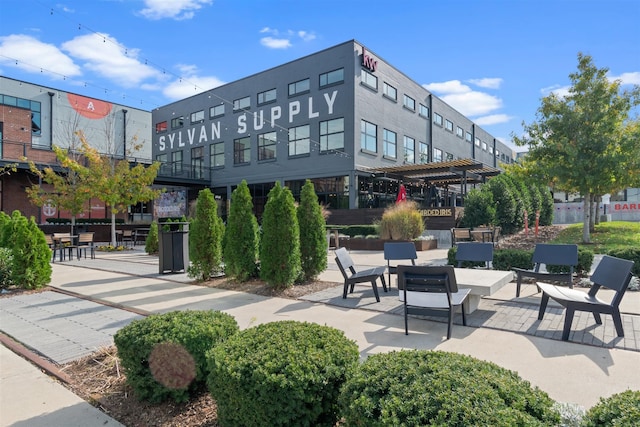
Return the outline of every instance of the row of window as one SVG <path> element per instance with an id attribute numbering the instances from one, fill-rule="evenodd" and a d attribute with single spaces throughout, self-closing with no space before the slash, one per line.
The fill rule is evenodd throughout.
<path id="1" fill-rule="evenodd" d="M 319 122 L 319 146 L 320 152 L 326 152 L 344 149 L 344 117 L 325 121 Z M 288 157 L 306 156 L 311 152 L 311 135 L 310 124 L 288 128 Z M 276 159 L 276 148 L 278 143 L 276 130 L 258 135 L 257 142 L 257 161 Z M 233 161 L 234 165 L 248 164 L 251 160 L 251 137 L 247 136 L 233 140 Z M 156 160 L 165 163 L 170 163 L 172 168 L 172 174 L 178 175 L 182 173 L 183 161 L 182 151 L 175 151 L 171 153 L 164 153 L 156 156 Z M 210 145 L 210 164 L 212 168 L 220 168 L 225 166 L 225 142 L 218 142 Z M 191 150 L 191 166 L 194 171 L 198 169 L 204 170 L 204 147 L 196 147 Z M 202 176 L 194 172 L 196 179 Z"/>
<path id="2" fill-rule="evenodd" d="M 378 90 L 378 77 L 365 69 L 361 69 L 361 83 L 370 88 L 376 91 Z M 397 102 L 398 97 L 396 88 L 387 82 L 383 82 L 383 96 Z M 403 107 L 414 112 L 416 111 L 416 100 L 407 94 L 403 94 Z M 425 118 L 429 118 L 429 109 L 425 104 L 418 103 L 418 111 L 419 115 Z"/>
<path id="3" fill-rule="evenodd" d="M 421 164 L 429 162 L 429 145 L 425 142 L 419 141 L 416 148 L 416 139 L 406 135 L 403 137 L 404 159 L 404 163 L 417 163 Z M 378 125 L 361 119 L 361 130 L 360 132 L 361 150 L 372 153 L 378 153 Z M 397 154 L 398 136 L 396 132 L 383 128 L 382 135 L 382 152 L 384 157 L 391 159 L 397 159 Z"/>
<path id="4" fill-rule="evenodd" d="M 344 69 L 342 68 L 325 73 L 319 75 L 319 88 L 321 88 L 344 82 Z M 295 96 L 310 91 L 310 78 L 288 84 L 288 97 Z M 257 104 L 258 106 L 277 101 L 277 89 L 273 88 L 257 94 Z M 233 112 L 245 111 L 251 108 L 251 97 L 247 96 L 233 100 Z M 225 103 L 209 107 L 209 119 L 221 117 L 225 114 Z M 200 110 L 190 114 L 190 124 L 197 124 L 205 121 L 205 110 Z M 180 116 L 171 120 L 171 130 L 182 128 L 185 122 L 184 116 Z M 162 133 L 168 130 L 166 121 L 156 123 L 156 133 Z"/>

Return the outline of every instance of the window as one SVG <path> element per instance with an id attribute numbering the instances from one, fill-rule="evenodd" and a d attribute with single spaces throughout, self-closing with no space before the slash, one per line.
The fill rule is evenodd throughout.
<path id="1" fill-rule="evenodd" d="M 361 149 L 364 150 L 376 153 L 377 151 L 377 125 L 363 120 L 361 122 Z"/>
<path id="2" fill-rule="evenodd" d="M 415 163 L 415 139 L 407 136 L 404 136 L 404 161 L 407 163 Z"/>
<path id="3" fill-rule="evenodd" d="M 191 114 L 190 119 L 191 124 L 198 123 L 204 121 L 204 110 L 200 110 Z"/>
<path id="4" fill-rule="evenodd" d="M 397 89 L 392 86 L 385 82 L 384 81 L 383 88 L 383 95 L 393 100 L 397 100 Z"/>
<path id="5" fill-rule="evenodd" d="M 496 149 L 495 152 L 495 156 L 498 157 L 500 156 L 500 154 L 499 150 Z"/>
<path id="6" fill-rule="evenodd" d="M 383 131 L 383 155 L 392 158 L 397 158 L 397 135 L 395 132 L 385 129 Z"/>
<path id="7" fill-rule="evenodd" d="M 437 113 L 434 113 L 433 115 L 433 119 L 434 123 L 440 126 L 443 126 L 443 117 Z"/>
<path id="8" fill-rule="evenodd" d="M 407 95 L 405 94 L 403 98 L 403 106 L 413 111 L 415 111 L 415 100 Z"/>
<path id="9" fill-rule="evenodd" d="M 259 105 L 271 102 L 276 100 L 276 90 L 275 88 L 270 90 L 258 93 L 257 98 L 257 104 Z"/>
<path id="10" fill-rule="evenodd" d="M 242 137 L 234 140 L 234 164 L 246 164 L 250 163 L 250 156 L 251 152 L 250 137 Z"/>
<path id="11" fill-rule="evenodd" d="M 210 118 L 219 117 L 224 115 L 225 111 L 225 106 L 224 104 L 220 104 L 212 107 L 210 107 Z"/>
<path id="12" fill-rule="evenodd" d="M 183 173 L 183 151 L 179 150 L 181 151 L 176 151 L 171 153 L 172 175 L 179 175 Z"/>
<path id="13" fill-rule="evenodd" d="M 339 83 L 344 81 L 344 70 L 345 69 L 341 68 L 327 73 L 320 74 L 319 79 L 319 85 L 321 88 L 332 84 Z"/>
<path id="14" fill-rule="evenodd" d="M 157 123 L 156 124 L 156 133 L 162 133 L 167 131 L 167 122 L 165 121 Z"/>
<path id="15" fill-rule="evenodd" d="M 224 152 L 224 142 L 218 142 L 220 143 L 211 144 L 210 149 L 210 164 L 212 168 L 219 168 L 224 167 L 225 163 Z"/>
<path id="16" fill-rule="evenodd" d="M 235 111 L 244 110 L 250 108 L 250 97 L 248 96 L 243 98 L 237 99 L 233 101 L 233 110 Z"/>
<path id="17" fill-rule="evenodd" d="M 420 141 L 419 144 L 419 162 L 420 164 L 424 164 L 429 162 L 429 147 L 427 143 Z"/>
<path id="18" fill-rule="evenodd" d="M 200 179 L 204 178 L 204 147 L 201 146 L 199 147 L 192 148 L 191 153 L 191 159 L 192 177 L 196 179 Z"/>
<path id="19" fill-rule="evenodd" d="M 276 151 L 277 139 L 276 132 L 271 132 L 258 135 L 258 160 L 276 159 Z"/>
<path id="20" fill-rule="evenodd" d="M 160 168 L 158 172 L 158 175 L 164 176 L 172 174 L 171 173 L 171 167 L 169 163 L 168 165 L 168 154 L 166 153 L 162 153 L 164 154 L 160 154 L 156 155 L 155 160 L 160 163 Z"/>
<path id="21" fill-rule="evenodd" d="M 485 151 L 487 151 L 487 144 L 486 142 L 482 142 L 482 149 Z"/>
<path id="22" fill-rule="evenodd" d="M 475 140 L 475 146 L 480 147 L 480 139 L 476 137 Z"/>
<path id="23" fill-rule="evenodd" d="M 320 151 L 339 150 L 344 148 L 344 118 L 332 119 L 334 120 L 322 121 L 319 123 L 320 127 Z"/>
<path id="24" fill-rule="evenodd" d="M 33 101 L 26 99 L 5 95 L 0 95 L 0 104 L 11 106 L 15 106 L 20 108 L 27 109 L 31 110 L 31 131 L 33 135 L 41 135 L 41 103 L 37 101 Z M 166 132 L 166 126 L 165 129 Z"/>
<path id="25" fill-rule="evenodd" d="M 447 131 L 453 132 L 454 125 L 449 119 L 445 120 L 445 127 Z"/>
<path id="26" fill-rule="evenodd" d="M 470 132 L 466 132 L 465 136 L 465 140 L 470 143 L 472 143 L 473 139 L 473 137 L 471 133 Z"/>
<path id="27" fill-rule="evenodd" d="M 377 90 L 378 87 L 377 82 L 377 77 L 371 73 L 363 69 L 361 71 L 361 83 L 375 90 Z"/>
<path id="28" fill-rule="evenodd" d="M 310 152 L 310 125 L 304 125 L 299 127 L 289 128 L 289 156 L 294 156 L 298 155 L 307 154 Z"/>
<path id="29" fill-rule="evenodd" d="M 494 150 L 493 151 L 493 147 L 489 146 L 489 153 L 492 154 L 493 154 Z"/>
<path id="30" fill-rule="evenodd" d="M 184 125 L 184 118 L 185 117 L 181 116 L 171 120 L 171 128 L 173 129 L 182 128 Z"/>
<path id="31" fill-rule="evenodd" d="M 463 139 L 464 137 L 464 131 L 461 127 L 457 126 L 456 129 L 456 134 L 458 137 Z"/>
<path id="32" fill-rule="evenodd" d="M 429 118 L 429 108 L 426 106 L 422 104 L 419 104 L 419 115 L 420 115 L 426 118 Z"/>
<path id="33" fill-rule="evenodd" d="M 310 81 L 307 77 L 307 79 L 302 80 L 292 83 L 289 84 L 288 88 L 288 92 L 289 96 L 291 96 L 302 93 L 307 92 L 310 90 Z"/>
<path id="34" fill-rule="evenodd" d="M 439 148 L 434 148 L 433 151 L 433 162 L 442 162 L 443 158 L 442 157 L 442 150 L 438 149 Z"/>

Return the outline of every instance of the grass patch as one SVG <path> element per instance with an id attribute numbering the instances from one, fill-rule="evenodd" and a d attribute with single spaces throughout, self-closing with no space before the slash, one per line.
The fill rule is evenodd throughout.
<path id="1" fill-rule="evenodd" d="M 640 222 L 634 222 L 616 221 L 603 223 L 595 226 L 595 231 L 590 234 L 592 244 L 586 244 L 582 243 L 582 223 L 570 225 L 557 236 L 551 243 L 560 243 L 577 244 L 581 247 L 590 249 L 595 253 L 607 253 L 613 249 L 620 249 L 632 247 L 640 247 Z"/>

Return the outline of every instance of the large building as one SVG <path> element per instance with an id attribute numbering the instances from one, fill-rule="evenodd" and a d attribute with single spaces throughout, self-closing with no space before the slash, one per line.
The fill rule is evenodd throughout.
<path id="1" fill-rule="evenodd" d="M 0 76 L 0 166 L 17 165 L 17 171 L 0 176 L 0 210 L 10 214 L 14 209 L 29 217 L 33 216 L 38 223 L 45 223 L 48 218 L 70 218 L 69 214 L 58 210 L 55 206 L 37 207 L 30 202 L 24 189 L 38 183 L 38 177 L 29 171 L 29 161 L 33 161 L 39 168 L 51 167 L 55 170 L 63 172 L 52 149 L 53 145 L 72 150 L 79 147 L 78 131 L 82 132 L 89 144 L 100 152 L 121 158 L 127 155 L 131 162 L 151 163 L 151 112 L 87 97 L 81 95 Z M 80 216 L 88 218 L 105 218 L 110 215 L 101 201 L 92 199 L 86 213 Z M 144 205 L 132 207 L 132 218 L 137 208 L 141 216 L 146 215 Z M 134 142 L 142 148 L 132 152 Z"/>
<path id="2" fill-rule="evenodd" d="M 232 190 L 244 179 L 248 180 L 257 214 L 261 214 L 268 192 L 277 180 L 287 186 L 297 195 L 306 178 L 313 180 L 319 199 L 332 209 L 354 209 L 368 207 L 382 207 L 395 200 L 400 182 L 406 186 L 408 197 L 421 201 L 424 206 L 455 205 L 465 191 L 467 183 L 482 182 L 486 177 L 499 173 L 499 163 L 512 163 L 516 154 L 507 146 L 357 41 L 352 40 L 319 52 L 153 110 L 153 159 L 163 163 L 158 182 L 182 190 L 210 187 L 219 200 L 229 200 Z"/>

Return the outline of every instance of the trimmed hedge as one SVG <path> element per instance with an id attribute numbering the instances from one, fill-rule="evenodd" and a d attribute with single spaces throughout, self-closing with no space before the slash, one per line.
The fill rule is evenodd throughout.
<path id="1" fill-rule="evenodd" d="M 170 399 L 179 402 L 187 401 L 191 392 L 204 385 L 207 375 L 206 352 L 219 343 L 227 339 L 240 329 L 232 316 L 218 311 L 174 311 L 163 314 L 157 314 L 132 322 L 118 331 L 114 336 L 114 341 L 118 351 L 118 355 L 126 372 L 127 382 L 132 388 L 139 399 L 157 403 Z"/>
<path id="2" fill-rule="evenodd" d="M 340 234 L 346 235 L 351 237 L 360 236 L 374 235 L 378 235 L 378 227 L 374 225 L 359 225 L 343 226 L 327 225 L 327 230 L 332 229 L 337 229 Z"/>
<path id="3" fill-rule="evenodd" d="M 621 249 L 616 249 L 608 251 L 608 255 L 624 259 L 633 261 L 634 265 L 632 269 L 632 273 L 637 277 L 640 277 L 640 248 L 625 248 Z"/>
<path id="4" fill-rule="evenodd" d="M 560 416 L 553 408 L 554 402 L 546 393 L 524 381 L 515 373 L 491 363 L 460 354 L 438 351 L 404 350 L 371 355 L 344 385 L 340 399 L 345 425 L 380 426 L 540 426 L 555 426 L 560 420 Z"/>
<path id="5" fill-rule="evenodd" d="M 617 427 L 631 427 L 640 425 L 640 391 L 627 390 L 627 391 L 613 395 L 607 398 L 601 398 L 598 404 L 589 409 L 582 421 L 582 425 L 586 427 L 614 426 Z"/>
<path id="6" fill-rule="evenodd" d="M 340 387 L 358 366 L 359 353 L 356 343 L 346 338 L 343 332 L 334 328 L 306 322 L 280 321 L 261 325 L 243 330 L 207 353 L 210 374 L 208 381 L 209 389 L 217 404 L 217 413 L 220 426 L 334 426 L 338 420 L 338 398 Z"/>

